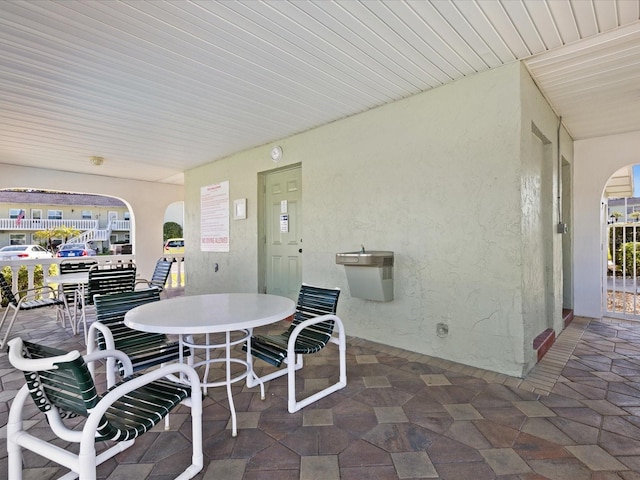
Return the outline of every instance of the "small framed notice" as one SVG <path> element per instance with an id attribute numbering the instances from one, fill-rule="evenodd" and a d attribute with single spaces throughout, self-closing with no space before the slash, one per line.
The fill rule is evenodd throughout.
<path id="1" fill-rule="evenodd" d="M 289 215 L 287 214 L 280 214 L 280 232 L 285 233 L 289 231 Z"/>

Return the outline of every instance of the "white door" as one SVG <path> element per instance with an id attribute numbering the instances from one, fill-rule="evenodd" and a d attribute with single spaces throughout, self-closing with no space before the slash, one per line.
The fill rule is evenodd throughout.
<path id="1" fill-rule="evenodd" d="M 266 293 L 286 296 L 296 301 L 302 278 L 302 240 L 301 223 L 302 213 L 301 194 L 301 166 L 293 168 L 275 171 L 266 175 L 265 182 L 265 257 L 266 263 L 265 272 L 266 276 L 265 281 Z"/>

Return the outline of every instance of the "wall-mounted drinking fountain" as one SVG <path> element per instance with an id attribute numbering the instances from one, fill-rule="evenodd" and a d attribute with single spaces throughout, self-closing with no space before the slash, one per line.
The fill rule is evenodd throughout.
<path id="1" fill-rule="evenodd" d="M 360 251 L 340 253 L 336 254 L 336 264 L 344 265 L 350 291 L 352 297 L 378 301 L 388 301 L 393 300 L 393 275 L 394 251 L 365 251 L 363 246 Z"/>

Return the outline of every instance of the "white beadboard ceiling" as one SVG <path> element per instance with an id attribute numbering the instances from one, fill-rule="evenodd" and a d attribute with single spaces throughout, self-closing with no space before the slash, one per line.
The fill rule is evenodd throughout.
<path id="1" fill-rule="evenodd" d="M 575 139 L 640 130 L 640 0 L 489 0 L 201 1 L 5 0 L 0 3 L 0 163 L 181 184 L 184 170 L 415 94 L 467 76 L 519 60 L 525 60 L 534 78 Z M 103 156 L 104 164 L 98 168 L 90 164 L 90 156 Z"/>

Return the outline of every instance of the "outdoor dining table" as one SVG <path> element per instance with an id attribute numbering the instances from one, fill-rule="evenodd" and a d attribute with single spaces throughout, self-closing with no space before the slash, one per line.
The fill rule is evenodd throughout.
<path id="1" fill-rule="evenodd" d="M 63 298 L 65 304 L 65 308 L 69 317 L 72 331 L 74 335 L 78 333 L 78 326 L 77 309 L 75 309 L 73 315 L 71 315 L 66 297 L 60 288 L 63 285 L 77 285 L 74 303 L 75 306 L 79 300 L 81 304 L 85 294 L 85 288 L 88 283 L 89 271 L 84 271 L 65 274 L 60 274 L 53 276 L 45 276 L 45 284 L 57 284 L 58 286 L 59 295 Z M 84 311 L 82 313 L 84 316 Z"/>
<path id="2" fill-rule="evenodd" d="M 237 425 L 235 408 L 232 395 L 231 385 L 251 375 L 257 379 L 253 372 L 249 341 L 254 328 L 277 322 L 290 316 L 295 312 L 295 302 L 289 298 L 267 294 L 239 293 L 220 293 L 177 297 L 143 305 L 135 308 L 126 313 L 124 321 L 125 325 L 131 328 L 146 332 L 178 335 L 181 346 L 180 361 L 184 361 L 182 354 L 184 346 L 195 350 L 204 349 L 204 361 L 194 361 L 194 354 L 187 358 L 194 368 L 205 366 L 202 381 L 203 390 L 206 394 L 207 387 L 226 386 L 232 421 L 232 436 L 237 436 Z M 209 382 L 208 377 L 210 364 L 224 361 L 226 369 L 224 381 Z M 246 359 L 232 357 L 231 347 L 248 342 Z M 225 341 L 221 343 L 210 343 L 210 334 L 224 334 Z M 231 370 L 231 363 L 243 365 L 244 370 L 232 377 Z M 224 356 L 220 358 L 212 358 L 211 353 L 213 349 L 224 349 Z M 193 336 L 200 334 L 205 334 L 205 343 L 196 343 Z"/>

